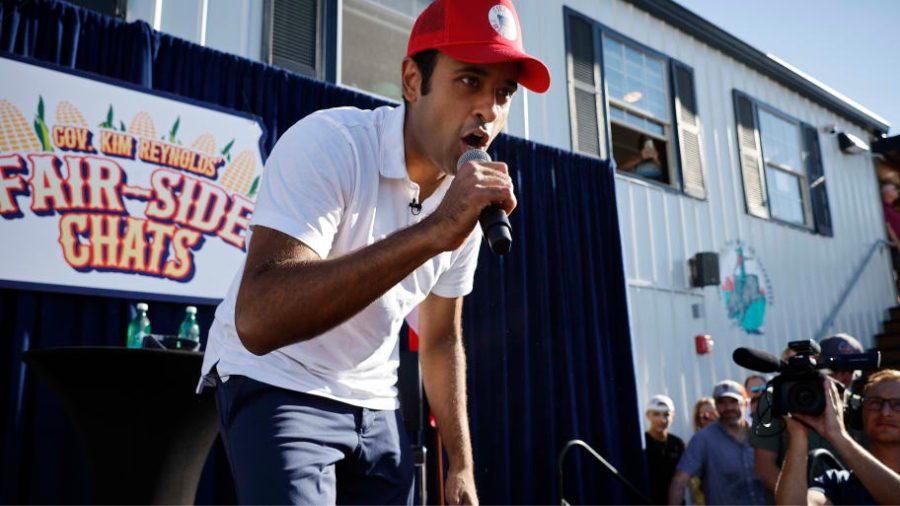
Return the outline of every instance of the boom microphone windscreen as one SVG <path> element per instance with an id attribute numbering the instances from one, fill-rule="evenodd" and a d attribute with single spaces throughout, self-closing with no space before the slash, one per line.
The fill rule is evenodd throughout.
<path id="1" fill-rule="evenodd" d="M 734 350 L 733 355 L 733 359 L 736 364 L 748 369 L 765 373 L 776 372 L 780 369 L 781 363 L 774 355 L 764 351 L 755 349 L 741 347 Z"/>

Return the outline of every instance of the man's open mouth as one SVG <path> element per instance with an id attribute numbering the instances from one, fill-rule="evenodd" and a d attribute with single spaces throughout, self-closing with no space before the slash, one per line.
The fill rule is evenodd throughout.
<path id="1" fill-rule="evenodd" d="M 481 130 L 475 130 L 462 138 L 462 141 L 467 145 L 473 148 L 482 149 L 486 147 L 488 143 L 489 139 L 488 133 Z"/>

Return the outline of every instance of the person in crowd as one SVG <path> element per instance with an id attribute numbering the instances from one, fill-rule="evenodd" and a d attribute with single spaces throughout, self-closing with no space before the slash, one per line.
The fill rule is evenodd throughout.
<path id="1" fill-rule="evenodd" d="M 718 419 L 718 412 L 716 411 L 715 400 L 711 397 L 701 397 L 695 404 L 693 408 L 692 422 L 694 433 L 704 428 L 714 422 Z"/>
<path id="2" fill-rule="evenodd" d="M 748 421 L 752 422 L 752 418 L 757 409 L 757 405 L 760 399 L 765 392 L 767 383 L 766 377 L 758 374 L 751 374 L 744 380 L 744 386 L 750 397 L 750 408 L 747 414 Z"/>
<path id="3" fill-rule="evenodd" d="M 789 447 L 776 487 L 776 503 L 788 505 L 805 504 L 815 505 L 836 504 L 896 504 L 900 498 L 900 370 L 886 369 L 873 374 L 865 385 L 863 393 L 863 429 L 870 441 L 869 452 L 850 436 L 844 425 L 842 400 L 834 381 L 827 378 L 822 381 L 826 396 L 826 406 L 822 414 L 814 416 L 794 412 L 786 418 L 787 429 L 791 434 Z M 819 433 L 830 442 L 846 465 L 847 470 L 831 469 L 813 479 L 812 484 L 807 481 L 808 452 L 807 435 L 811 430 Z"/>
<path id="4" fill-rule="evenodd" d="M 715 422 L 719 416 L 716 410 L 715 401 L 712 397 L 701 397 L 695 404 L 693 408 L 692 422 L 694 433 L 695 433 Z M 699 477 L 692 476 L 688 483 L 689 492 L 692 499 L 690 503 L 700 506 L 706 505 L 702 490 L 702 484 Z"/>
<path id="5" fill-rule="evenodd" d="M 888 237 L 894 246 L 895 251 L 900 250 L 900 212 L 894 207 L 900 195 L 896 185 L 890 182 L 887 182 L 881 185 L 881 192 L 883 211 L 887 228 Z"/>
<path id="6" fill-rule="evenodd" d="M 680 461 L 670 486 L 668 504 L 677 505 L 683 503 L 685 487 L 691 476 L 700 477 L 706 504 L 764 504 L 764 490 L 753 469 L 753 452 L 748 443 L 749 425 L 743 415 L 750 401 L 741 383 L 726 379 L 716 384 L 712 392 L 720 419 L 693 435 Z"/>
<path id="7" fill-rule="evenodd" d="M 282 134 L 268 159 L 252 220 L 253 231 L 246 259 L 216 313 L 202 367 L 201 386 L 216 386 L 220 430 L 234 478 L 238 502 L 256 504 L 412 503 L 413 457 L 397 407 L 398 334 L 406 314 L 418 307 L 419 358 L 425 390 L 449 457 L 444 492 L 448 504 L 477 504 L 466 392 L 466 363 L 461 324 L 463 297 L 472 290 L 481 240 L 478 218 L 484 208 L 496 204 L 509 214 L 517 205 L 506 163 L 481 161 L 457 162 L 468 149 L 486 150 L 504 128 L 519 85 L 542 94 L 551 84 L 546 65 L 523 52 L 523 36 L 511 0 L 435 0 L 426 7 L 411 29 L 406 56 L 399 65 L 404 104 L 367 111 L 345 107 L 319 111 L 304 118 Z"/>
<path id="8" fill-rule="evenodd" d="M 881 187 L 882 202 L 887 234 L 888 238 L 892 245 L 891 253 L 893 268 L 895 273 L 900 273 L 900 212 L 896 207 L 898 200 L 898 189 L 896 183 L 889 181 L 884 181 Z M 895 283 L 899 294 L 900 292 L 900 276 L 895 276 Z M 897 300 L 900 301 L 900 295 Z"/>
<path id="9" fill-rule="evenodd" d="M 661 394 L 650 397 L 645 412 L 648 423 L 648 429 L 645 433 L 646 454 L 648 468 L 650 491 L 650 498 L 654 504 L 662 504 L 666 502 L 668 489 L 677 464 L 684 451 L 685 445 L 682 439 L 669 432 L 675 416 L 674 403 L 670 397 Z"/>
<path id="10" fill-rule="evenodd" d="M 822 357 L 835 357 L 847 354 L 857 354 L 865 352 L 862 345 L 855 337 L 845 333 L 839 333 L 834 335 L 824 338 L 819 342 Z M 854 378 L 861 371 L 839 371 L 835 370 L 830 373 L 832 378 L 838 381 L 843 388 L 848 393 Z"/>

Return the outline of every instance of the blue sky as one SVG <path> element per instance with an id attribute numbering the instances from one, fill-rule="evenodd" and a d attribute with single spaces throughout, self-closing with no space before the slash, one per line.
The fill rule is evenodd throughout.
<path id="1" fill-rule="evenodd" d="M 900 0 L 677 0 L 680 4 L 765 53 L 773 54 L 869 109 L 891 123 L 890 135 L 897 135 L 900 130 L 900 27 Z"/>

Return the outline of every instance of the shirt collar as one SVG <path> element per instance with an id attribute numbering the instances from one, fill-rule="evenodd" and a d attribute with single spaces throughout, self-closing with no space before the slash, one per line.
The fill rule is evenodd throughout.
<path id="1" fill-rule="evenodd" d="M 728 431 L 717 419 L 714 423 L 717 427 L 719 432 L 724 436 L 737 444 L 741 446 L 745 446 L 750 443 L 748 443 L 749 439 L 746 439 L 742 442 L 738 440 L 728 432 Z M 752 430 L 750 427 L 746 427 L 747 431 Z"/>
<path id="2" fill-rule="evenodd" d="M 405 115 L 405 105 L 400 105 L 387 111 L 382 128 L 381 156 L 380 173 L 383 177 L 394 179 L 401 179 L 409 177 L 405 161 L 404 127 Z"/>

